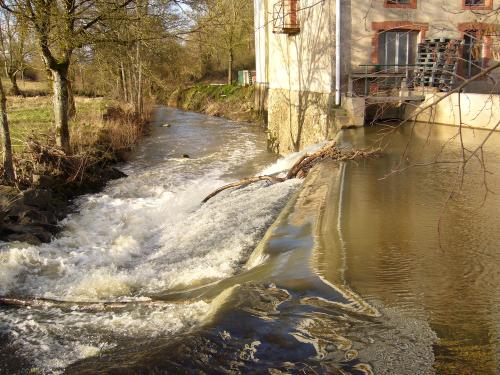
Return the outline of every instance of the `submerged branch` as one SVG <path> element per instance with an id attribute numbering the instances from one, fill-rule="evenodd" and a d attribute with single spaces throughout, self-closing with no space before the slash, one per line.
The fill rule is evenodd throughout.
<path id="1" fill-rule="evenodd" d="M 117 302 L 109 301 L 97 301 L 93 302 L 89 301 L 68 301 L 45 298 L 39 298 L 27 297 L 23 298 L 19 297 L 0 297 L 0 307 L 17 308 L 55 308 L 73 310 L 93 311 L 112 310 L 121 309 L 133 304 L 138 305 L 161 303 L 162 301 L 147 300 L 141 301 L 115 301 Z"/>

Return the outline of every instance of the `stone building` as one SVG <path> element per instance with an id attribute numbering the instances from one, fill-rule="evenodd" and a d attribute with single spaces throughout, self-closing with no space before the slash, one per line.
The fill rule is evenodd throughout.
<path id="1" fill-rule="evenodd" d="M 341 127 L 363 126 L 371 119 L 385 116 L 403 118 L 455 88 L 463 82 L 500 60 L 500 0 L 255 0 L 256 65 L 257 103 L 267 111 L 270 147 L 283 154 L 301 149 L 310 144 L 333 137 Z M 498 95 L 500 86 L 486 76 L 465 88 L 469 106 L 464 112 L 462 121 L 472 126 L 492 128 L 500 118 L 500 100 Z M 458 99 L 455 94 L 442 101 L 433 113 L 434 121 L 453 124 L 459 116 L 455 113 Z M 491 101 L 489 114 L 484 111 L 485 101 Z M 500 79 L 500 68 L 490 74 Z M 425 113 L 418 118 L 425 119 Z"/>

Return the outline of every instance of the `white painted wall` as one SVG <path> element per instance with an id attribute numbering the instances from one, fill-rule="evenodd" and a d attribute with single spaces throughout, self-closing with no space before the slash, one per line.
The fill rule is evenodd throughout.
<path id="1" fill-rule="evenodd" d="M 300 0 L 300 13 L 301 31 L 298 35 L 273 34 L 272 19 L 273 6 L 277 0 L 254 0 L 256 5 L 256 26 L 257 80 L 263 82 L 268 79 L 270 88 L 330 93 L 334 90 L 335 75 L 335 0 Z M 359 64 L 371 64 L 372 39 L 375 34 L 371 22 L 404 21 L 428 23 L 430 27 L 425 37 L 430 38 L 442 37 L 461 38 L 461 33 L 457 29 L 458 23 L 473 22 L 500 23 L 497 18 L 488 16 L 488 11 L 461 10 L 461 0 L 417 0 L 417 9 L 406 9 L 384 8 L 384 0 L 341 0 L 343 12 L 342 38 L 343 78 L 351 71 L 362 71 Z M 500 8 L 500 0 L 493 0 L 493 9 Z M 267 13 L 267 31 L 262 27 Z"/>
<path id="2" fill-rule="evenodd" d="M 500 95 L 495 95 L 468 93 L 464 93 L 460 95 L 460 101 L 458 92 L 449 96 L 437 103 L 438 100 L 445 96 L 445 93 L 426 94 L 425 101 L 414 106 L 407 105 L 406 110 L 406 116 L 409 117 L 419 112 L 428 105 L 436 103 L 433 108 L 425 111 L 417 117 L 418 121 L 426 122 L 430 121 L 434 123 L 453 125 L 460 125 L 460 109 L 461 107 L 462 122 L 464 126 L 469 126 L 477 128 L 490 129 L 494 128 L 500 121 Z"/>
<path id="3" fill-rule="evenodd" d="M 268 34 L 267 33 L 270 26 L 269 23 L 269 19 L 267 11 L 267 6 L 268 0 L 254 0 L 254 12 L 255 34 L 256 71 L 256 84 L 266 85 L 268 82 L 268 55 L 269 47 L 267 38 Z"/>
<path id="4" fill-rule="evenodd" d="M 300 33 L 296 35 L 273 34 L 271 26 L 269 30 L 269 83 L 271 89 L 283 89 L 299 91 L 309 91 L 321 93 L 330 93 L 333 87 L 335 66 L 334 61 L 334 26 L 335 10 L 334 3 L 330 1 L 321 2 L 317 0 L 300 0 L 300 6 L 303 10 L 299 12 L 299 16 L 301 27 Z M 272 13 L 272 3 L 267 10 Z"/>
<path id="5" fill-rule="evenodd" d="M 371 64 L 370 53 L 372 49 L 372 38 L 374 34 L 372 27 L 372 22 L 396 21 L 407 21 L 415 23 L 429 23 L 429 29 L 426 34 L 426 38 L 435 38 L 444 37 L 462 39 L 462 33 L 457 30 L 458 24 L 469 22 L 481 22 L 493 24 L 500 22 L 498 18 L 491 15 L 491 11 L 480 11 L 462 10 L 462 0 L 417 0 L 417 9 L 384 8 L 384 0 L 361 0 L 351 7 L 352 37 L 352 69 L 361 71 L 358 64 Z M 493 0 L 493 9 L 500 9 L 500 0 Z"/>

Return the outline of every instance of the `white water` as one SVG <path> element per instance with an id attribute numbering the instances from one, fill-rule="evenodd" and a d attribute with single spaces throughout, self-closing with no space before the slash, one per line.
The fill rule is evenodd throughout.
<path id="1" fill-rule="evenodd" d="M 256 174 L 274 159 L 264 152 L 265 145 L 263 135 L 237 124 L 179 111 L 164 110 L 160 118 L 173 124 L 171 129 L 163 128 L 144 144 L 134 161 L 124 168 L 129 177 L 112 183 L 100 194 L 83 197 L 78 203 L 78 212 L 64 221 L 64 231 L 52 243 L 38 246 L 0 244 L 0 295 L 50 298 L 65 301 L 144 301 L 169 290 L 201 284 L 234 275 L 301 182 L 293 181 L 269 186 L 264 183 L 222 193 L 204 205 L 199 204 L 205 196 L 216 188 L 249 172 Z M 210 306 L 207 302 L 200 301 L 172 304 L 140 303 L 131 308 L 108 310 L 101 305 L 89 310 L 73 308 L 64 309 L 50 305 L 34 309 L 0 309 L 0 339 L 5 339 L 13 353 L 43 372 L 57 372 L 76 360 L 98 354 L 101 350 L 111 348 L 124 339 L 168 335 L 188 328 L 201 322 Z M 301 155 L 295 156 L 266 167 L 265 172 L 278 171 Z M 178 156 L 188 152 L 192 159 L 183 159 Z"/>

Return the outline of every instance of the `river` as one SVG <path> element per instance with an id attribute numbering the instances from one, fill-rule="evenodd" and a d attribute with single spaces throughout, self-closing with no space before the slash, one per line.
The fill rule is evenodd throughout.
<path id="1" fill-rule="evenodd" d="M 111 183 L 102 193 L 80 198 L 77 213 L 64 220 L 64 232 L 50 244 L 37 247 L 0 243 L 0 295 L 46 298 L 28 307 L 0 307 L 0 373 L 137 374 L 171 373 L 374 374 L 494 374 L 498 372 L 500 319 L 498 311 L 500 275 L 498 210 L 500 206 L 499 195 L 484 195 L 480 167 L 472 165 L 461 192 L 443 205 L 456 180 L 456 165 L 445 164 L 409 168 L 384 178 L 397 163 L 411 136 L 410 160 L 427 161 L 453 133 L 453 128 L 436 126 L 429 133 L 423 124 L 412 131 L 407 127 L 383 138 L 387 146 L 380 158 L 339 164 L 331 162 L 313 170 L 305 182 L 294 180 L 270 186 L 265 182 L 221 194 L 202 206 L 201 199 L 222 184 L 246 176 L 284 170 L 300 157 L 299 153 L 280 160 L 266 151 L 265 134 L 258 128 L 211 117 L 159 107 L 152 136 L 146 139 L 128 164 L 122 167 L 129 177 Z M 344 131 L 339 141 L 345 147 L 366 147 L 380 138 L 381 127 Z M 498 171 L 500 139 L 494 136 L 488 154 L 488 170 Z M 477 143 L 484 132 L 467 133 L 467 144 Z M 497 174 L 487 175 L 491 189 L 500 185 Z M 457 146 L 452 144 L 448 156 L 457 154 Z"/>
<path id="2" fill-rule="evenodd" d="M 208 194 L 225 183 L 254 174 L 275 162 L 276 156 L 266 151 L 265 134 L 260 128 L 216 118 L 159 107 L 153 127 L 153 134 L 146 139 L 123 170 L 129 177 L 112 183 L 100 194 L 85 196 L 77 202 L 79 212 L 64 220 L 64 232 L 52 243 L 36 247 L 19 244 L 0 244 L 0 295 L 43 298 L 69 302 L 85 302 L 86 305 L 41 303 L 37 308 L 13 309 L 0 308 L 0 373 L 28 373 L 34 369 L 43 373 L 60 372 L 70 363 L 111 349 L 121 343 L 144 338 L 161 337 L 186 330 L 200 322 L 209 310 L 209 301 L 177 300 L 173 303 L 149 303 L 168 291 L 181 290 L 225 278 L 240 269 L 251 251 L 299 185 L 294 182 L 266 187 L 262 184 L 219 197 L 202 206 L 201 201 Z M 110 308 L 96 302 L 121 302 L 123 306 Z M 167 120 L 171 127 L 161 127 Z"/>

